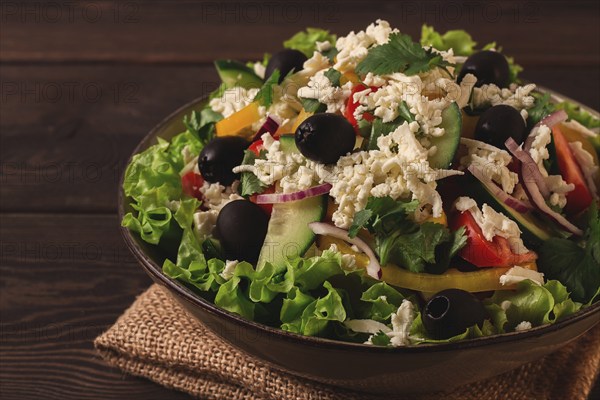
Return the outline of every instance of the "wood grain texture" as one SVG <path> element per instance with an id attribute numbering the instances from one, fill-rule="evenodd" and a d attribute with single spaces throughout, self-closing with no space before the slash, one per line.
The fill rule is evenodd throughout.
<path id="1" fill-rule="evenodd" d="M 0 229 L 0 273 L 1 279 L 0 294 L 1 336 L 0 353 L 0 399 L 58 399 L 137 398 L 160 399 L 168 395 L 178 399 L 184 397 L 140 379 L 127 376 L 107 366 L 93 350 L 92 340 L 112 324 L 128 304 L 151 283 L 124 246 L 119 234 L 117 217 L 112 215 L 2 214 Z"/>
<path id="2" fill-rule="evenodd" d="M 526 65 L 599 65 L 600 40 L 597 35 L 588 35 L 582 41 L 582 29 L 591 29 L 597 22 L 600 7 L 594 1 L 508 1 L 496 2 L 474 1 L 455 2 L 435 1 L 394 1 L 364 2 L 348 0 L 266 2 L 220 1 L 155 1 L 125 0 L 118 2 L 88 0 L 77 2 L 59 1 L 44 3 L 4 2 L 2 19 L 4 39 L 0 55 L 5 62 L 37 62 L 94 61 L 139 63 L 210 63 L 216 58 L 233 58 L 252 59 L 261 57 L 264 51 L 273 51 L 279 48 L 281 40 L 308 26 L 324 27 L 338 34 L 360 29 L 379 18 L 386 19 L 406 33 L 417 36 L 424 21 L 441 29 L 467 28 L 481 44 L 495 41 L 504 46 L 506 52 L 515 56 Z"/>
<path id="3" fill-rule="evenodd" d="M 339 34 L 363 28 L 378 17 L 386 19 L 406 33 L 417 35 L 424 21 L 442 30 L 466 27 L 481 44 L 495 40 L 526 69 L 522 77 L 561 92 L 600 110 L 600 33 L 597 21 L 600 3 L 592 1 L 457 1 L 303 1 L 267 2 L 213 1 L 71 0 L 34 1 L 5 0 L 0 3 L 0 399 L 178 399 L 186 396 L 122 373 L 105 365 L 92 350 L 92 338 L 108 327 L 150 282 L 125 248 L 118 232 L 115 213 L 118 178 L 133 147 L 157 122 L 184 103 L 209 92 L 218 82 L 211 64 L 217 58 L 256 59 L 281 47 L 281 41 L 307 26 L 324 27 Z M 600 398 L 599 384 L 590 398 Z"/>

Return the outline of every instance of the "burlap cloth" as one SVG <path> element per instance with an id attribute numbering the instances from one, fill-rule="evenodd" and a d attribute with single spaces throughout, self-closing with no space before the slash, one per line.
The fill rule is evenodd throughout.
<path id="1" fill-rule="evenodd" d="M 217 399 L 271 399 L 275 400 L 302 399 L 370 399 L 381 398 L 331 387 L 292 376 L 272 369 L 258 360 L 236 350 L 213 335 L 196 320 L 188 316 L 178 304 L 158 286 L 154 285 L 141 295 L 110 329 L 95 340 L 95 346 L 103 358 L 109 363 L 131 374 L 148 378 L 164 386 L 183 391 L 200 398 Z M 462 387 L 450 393 L 409 397 L 415 400 L 443 399 L 447 400 L 462 399 L 550 399 L 563 400 L 586 399 L 600 368 L 600 325 L 578 340 L 539 361 L 524 366 L 513 371 L 491 379 Z"/>

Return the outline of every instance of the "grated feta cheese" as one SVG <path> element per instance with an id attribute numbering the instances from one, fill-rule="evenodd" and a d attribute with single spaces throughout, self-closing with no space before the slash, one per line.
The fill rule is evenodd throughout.
<path id="1" fill-rule="evenodd" d="M 493 84 L 485 84 L 480 87 L 474 87 L 472 95 L 472 104 L 475 109 L 486 108 L 500 104 L 509 105 L 519 110 L 531 108 L 534 105 L 535 99 L 530 93 L 536 88 L 536 84 L 528 84 L 524 86 L 517 86 L 513 84 L 510 88 L 500 88 Z"/>
<path id="2" fill-rule="evenodd" d="M 567 201 L 566 194 L 574 189 L 574 185 L 566 183 L 561 175 L 549 175 L 543 163 L 546 160 L 550 157 L 547 147 L 551 140 L 551 129 L 545 125 L 541 125 L 532 130 L 529 137 L 534 137 L 529 153 L 532 158 L 537 165 L 540 172 L 544 178 L 547 186 L 551 193 L 549 199 L 550 204 L 563 209 Z"/>
<path id="3" fill-rule="evenodd" d="M 226 280 L 230 280 L 234 275 L 235 269 L 239 263 L 239 261 L 237 260 L 232 260 L 234 261 L 227 260 L 224 268 L 220 275 L 222 277 Z"/>
<path id="4" fill-rule="evenodd" d="M 528 269 L 518 266 L 514 266 L 505 273 L 505 274 L 500 277 L 499 282 L 503 285 L 512 285 L 528 279 L 540 286 L 544 284 L 544 274 L 533 270 Z"/>
<path id="5" fill-rule="evenodd" d="M 374 24 L 370 24 L 366 29 L 366 31 L 352 32 L 345 36 L 339 37 L 336 42 L 336 47 L 338 51 L 334 68 L 343 73 L 353 71 L 359 62 L 363 60 L 368 55 L 368 50 L 371 46 L 384 44 L 388 42 L 390 34 L 399 30 L 392 29 L 387 21 L 381 20 L 377 20 Z"/>
<path id="6" fill-rule="evenodd" d="M 520 332 L 532 329 L 532 325 L 531 322 L 527 321 L 522 321 L 515 327 L 515 331 L 518 332 Z"/>
<path id="7" fill-rule="evenodd" d="M 454 205 L 457 210 L 463 212 L 469 211 L 476 222 L 481 229 L 486 240 L 491 241 L 497 235 L 507 239 L 512 252 L 516 254 L 523 254 L 529 251 L 525 246 L 520 236 L 521 232 L 517 224 L 512 220 L 503 214 L 496 211 L 485 203 L 480 211 L 475 200 L 469 197 L 459 197 Z"/>
<path id="8" fill-rule="evenodd" d="M 222 114 L 224 118 L 225 118 L 249 105 L 254 99 L 259 90 L 255 88 L 251 89 L 247 89 L 240 87 L 234 87 L 229 89 L 226 89 L 221 97 L 213 98 L 209 103 L 210 108 L 215 112 Z"/>
<path id="9" fill-rule="evenodd" d="M 510 194 L 513 192 L 518 182 L 518 175 L 511 171 L 507 167 L 512 160 L 512 158 L 508 152 L 481 141 L 465 138 L 461 138 L 459 142 L 468 148 L 468 154 L 460 159 L 460 164 L 465 167 L 472 165 L 477 166 L 483 173 L 487 177 L 501 186 L 504 191 Z"/>
<path id="10" fill-rule="evenodd" d="M 313 76 L 310 79 L 307 86 L 303 87 L 298 90 L 298 96 L 304 98 L 315 99 L 327 106 L 327 113 L 344 113 L 346 104 L 352 90 L 352 82 L 348 82 L 340 87 L 335 87 L 326 75 L 324 70 L 318 72 Z"/>

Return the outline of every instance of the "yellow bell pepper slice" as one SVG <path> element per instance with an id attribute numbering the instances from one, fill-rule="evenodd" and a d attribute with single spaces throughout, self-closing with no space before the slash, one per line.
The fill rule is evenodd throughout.
<path id="1" fill-rule="evenodd" d="M 415 273 L 392 264 L 382 267 L 382 280 L 394 286 L 427 293 L 436 293 L 444 289 L 455 288 L 471 292 L 479 292 L 515 289 L 510 285 L 500 285 L 499 278 L 511 268 L 487 268 L 469 272 L 462 272 L 452 268 L 440 275 L 424 273 Z M 320 236 L 317 243 L 320 250 L 328 249 L 333 243 L 338 249 L 341 253 L 355 255 L 356 267 L 366 268 L 370 259 L 362 253 L 357 253 L 343 240 L 326 236 Z M 537 271 L 536 262 L 522 264 L 521 267 Z"/>
<path id="2" fill-rule="evenodd" d="M 351 71 L 350 71 L 343 73 L 340 79 L 340 84 L 343 85 L 349 82 L 356 84 L 360 82 L 360 80 L 358 76 L 355 72 Z"/>
<path id="3" fill-rule="evenodd" d="M 435 217 L 431 216 L 424 221 L 425 222 L 430 222 L 439 224 L 443 225 L 447 227 L 448 226 L 446 213 L 443 210 L 442 213 L 439 217 Z"/>
<path id="4" fill-rule="evenodd" d="M 313 113 L 312 112 L 308 112 L 303 109 L 302 109 L 296 118 L 291 130 L 292 133 L 296 133 L 295 132 L 300 124 L 309 117 L 313 115 Z"/>
<path id="5" fill-rule="evenodd" d="M 260 120 L 261 116 L 259 112 L 259 106 L 257 102 L 254 102 L 216 123 L 215 126 L 217 136 L 242 136 L 248 139 L 255 133 L 251 132 L 247 134 L 240 134 L 243 129 L 248 127 Z"/>

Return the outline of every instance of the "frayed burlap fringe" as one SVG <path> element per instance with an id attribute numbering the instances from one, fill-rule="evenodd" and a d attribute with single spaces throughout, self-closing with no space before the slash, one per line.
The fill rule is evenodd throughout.
<path id="1" fill-rule="evenodd" d="M 270 368 L 258 360 L 252 358 L 223 342 L 207 330 L 196 320 L 188 316 L 178 304 L 158 286 L 154 285 L 141 295 L 109 330 L 96 339 L 95 345 L 102 357 L 109 363 L 133 375 L 145 377 L 167 387 L 183 391 L 200 398 L 213 399 L 311 400 L 318 399 L 328 400 L 379 399 L 383 398 L 339 389 L 292 376 Z M 411 400 L 478 400 L 482 399 L 539 400 L 586 400 L 600 368 L 600 325 L 580 339 L 539 361 L 491 379 L 462 387 L 449 393 L 435 395 L 411 396 Z"/>

